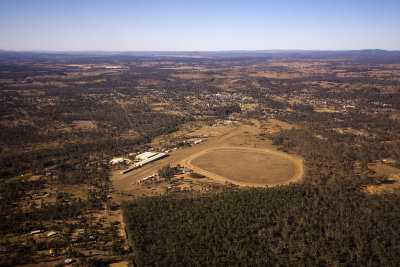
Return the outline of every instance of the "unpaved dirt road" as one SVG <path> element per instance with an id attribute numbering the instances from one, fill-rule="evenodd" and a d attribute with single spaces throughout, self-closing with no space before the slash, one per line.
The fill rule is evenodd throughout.
<path id="1" fill-rule="evenodd" d="M 236 184 L 236 185 L 245 186 L 262 187 L 267 185 L 272 186 L 286 184 L 299 181 L 301 179 L 303 172 L 302 163 L 301 159 L 295 156 L 264 148 L 253 148 L 230 146 L 223 146 L 215 148 L 207 149 L 195 154 L 184 160 L 184 165 L 191 169 L 204 175 L 212 179 L 222 183 L 228 182 Z M 193 164 L 193 160 L 200 157 L 200 156 L 209 154 L 211 152 L 218 152 L 220 151 L 225 152 L 227 161 L 232 161 L 228 159 L 229 153 L 240 152 L 250 152 L 263 153 L 267 158 L 269 154 L 274 156 L 274 160 L 282 161 L 282 159 L 286 160 L 293 165 L 293 172 L 291 168 L 289 171 L 284 170 L 279 174 L 283 176 L 277 179 L 271 176 L 266 182 L 255 182 L 245 181 L 234 179 L 230 176 L 225 177 L 204 169 L 195 164 Z M 239 175 L 246 176 L 246 171 L 241 170 Z M 233 171 L 238 168 L 232 167 Z M 279 182 L 275 182 L 275 180 L 279 180 Z M 252 170 L 253 173 L 257 173 L 255 172 Z"/>

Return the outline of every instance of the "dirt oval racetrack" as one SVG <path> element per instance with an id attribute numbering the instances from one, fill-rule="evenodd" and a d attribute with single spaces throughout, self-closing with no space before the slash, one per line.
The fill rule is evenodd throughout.
<path id="1" fill-rule="evenodd" d="M 302 163 L 297 159 L 290 155 L 266 149 L 257 149 L 238 147 L 220 147 L 203 151 L 190 157 L 185 160 L 184 164 L 195 171 L 220 182 L 229 182 L 243 186 L 260 186 L 285 184 L 298 181 L 301 177 L 302 173 Z"/>

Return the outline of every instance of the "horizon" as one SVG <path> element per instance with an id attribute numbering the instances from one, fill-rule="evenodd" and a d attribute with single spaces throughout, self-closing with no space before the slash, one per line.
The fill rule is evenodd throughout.
<path id="1" fill-rule="evenodd" d="M 41 0 L 35 1 L 23 0 L 17 1 L 5 0 L 0 2 L 0 49 L 14 51 L 107 51 L 111 52 L 130 51 L 174 51 L 253 51 L 276 50 L 309 50 L 324 51 L 363 50 L 378 49 L 392 51 L 400 51 L 400 38 L 397 27 L 400 23 L 400 3 L 392 0 L 384 0 L 377 3 L 371 0 L 364 1 L 358 0 L 350 2 L 342 0 L 331 2 L 312 0 L 300 0 L 267 1 L 253 0 L 244 2 L 240 0 L 202 1 L 193 1 L 174 0 L 166 2 L 158 0 L 140 1 L 117 0 L 112 3 L 106 0 L 68 1 L 59 1 Z"/>
<path id="2" fill-rule="evenodd" d="M 14 50 L 0 49 L 0 52 L 33 53 L 204 53 L 211 52 L 215 53 L 234 52 L 368 52 L 366 51 L 375 52 L 400 52 L 400 49 L 396 50 L 390 50 L 375 48 L 367 48 L 365 49 L 337 49 L 339 50 L 331 49 L 276 49 L 254 50 L 199 50 Z"/>

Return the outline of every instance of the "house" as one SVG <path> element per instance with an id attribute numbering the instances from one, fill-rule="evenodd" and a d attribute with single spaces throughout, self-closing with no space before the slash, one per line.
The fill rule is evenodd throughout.
<path id="1" fill-rule="evenodd" d="M 109 161 L 109 164 L 116 164 L 125 163 L 129 164 L 132 162 L 128 159 L 124 158 L 120 157 L 121 158 L 114 158 Z"/>
<path id="2" fill-rule="evenodd" d="M 57 234 L 57 232 L 53 231 L 52 231 L 48 233 L 47 236 L 48 237 L 53 236 Z"/>
<path id="3" fill-rule="evenodd" d="M 33 235 L 39 234 L 44 232 L 44 230 L 34 230 L 33 232 L 32 230 L 30 234 Z"/>

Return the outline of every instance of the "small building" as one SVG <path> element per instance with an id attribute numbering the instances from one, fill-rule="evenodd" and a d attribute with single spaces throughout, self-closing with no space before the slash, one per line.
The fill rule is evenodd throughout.
<path id="1" fill-rule="evenodd" d="M 116 164 L 125 163 L 129 164 L 132 162 L 128 159 L 124 158 L 120 157 L 121 158 L 114 158 L 109 161 L 109 164 Z"/>
<path id="2" fill-rule="evenodd" d="M 123 170 L 121 173 L 121 174 L 125 174 L 133 170 L 135 168 L 130 168 Z"/>
<path id="3" fill-rule="evenodd" d="M 44 232 L 44 230 L 34 230 L 33 232 L 32 230 L 30 234 L 33 235 L 39 234 Z"/>
<path id="4" fill-rule="evenodd" d="M 53 236 L 57 234 L 57 232 L 53 231 L 52 231 L 48 233 L 47 236 L 48 237 Z"/>
<path id="5" fill-rule="evenodd" d="M 142 179 L 141 180 L 140 182 L 144 182 L 153 178 L 154 176 L 155 175 L 151 175 Z"/>
<path id="6" fill-rule="evenodd" d="M 70 259 L 66 259 L 63 263 L 63 265 L 69 265 L 74 263 L 76 261 L 74 259 L 68 258 Z"/>

